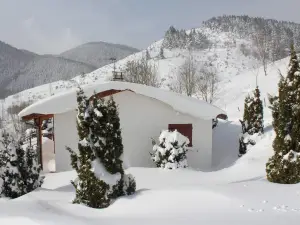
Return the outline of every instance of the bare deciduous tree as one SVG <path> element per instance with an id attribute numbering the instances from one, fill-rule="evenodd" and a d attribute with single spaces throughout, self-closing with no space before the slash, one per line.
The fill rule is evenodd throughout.
<path id="1" fill-rule="evenodd" d="M 217 96 L 218 88 L 218 84 L 219 80 L 218 78 L 216 69 L 213 67 L 204 66 L 201 69 L 198 76 L 197 75 L 195 84 L 196 86 L 195 88 L 197 92 L 201 95 L 202 99 L 209 103 L 212 103 L 215 99 Z"/>
<path id="2" fill-rule="evenodd" d="M 24 109 L 25 108 L 32 104 L 32 102 L 30 101 L 26 102 L 21 102 L 17 105 L 13 105 L 7 108 L 7 112 L 14 127 L 15 132 L 18 133 L 24 133 L 26 129 L 26 124 L 21 121 L 18 115 L 18 113 Z"/>
<path id="3" fill-rule="evenodd" d="M 150 63 L 144 58 L 138 61 L 128 61 L 126 65 L 125 74 L 124 80 L 128 82 L 135 83 L 144 84 L 150 86 L 159 87 L 160 85 L 158 81 L 157 69 L 155 65 Z"/>
<path id="4" fill-rule="evenodd" d="M 264 70 L 265 76 L 267 76 L 267 69 L 269 61 L 268 48 L 268 38 L 266 29 L 261 30 L 263 31 L 258 32 L 253 35 L 254 43 L 257 49 L 258 56 L 260 61 L 262 65 Z"/>
<path id="5" fill-rule="evenodd" d="M 179 69 L 179 71 L 177 74 L 175 82 L 170 87 L 171 90 L 179 93 L 183 93 L 187 95 L 187 96 L 191 96 L 196 94 L 200 95 L 201 98 L 207 102 L 212 103 L 215 99 L 217 95 L 218 87 L 218 78 L 216 69 L 212 66 L 207 65 L 203 65 L 199 70 L 197 65 L 192 56 L 190 55 Z"/>
<path id="6" fill-rule="evenodd" d="M 191 96 L 196 93 L 194 92 L 196 91 L 195 86 L 197 73 L 197 69 L 196 64 L 192 56 L 190 54 L 189 57 L 188 57 L 180 68 L 177 74 L 175 82 L 171 85 L 170 89 L 176 92 L 186 94 L 187 96 Z"/>

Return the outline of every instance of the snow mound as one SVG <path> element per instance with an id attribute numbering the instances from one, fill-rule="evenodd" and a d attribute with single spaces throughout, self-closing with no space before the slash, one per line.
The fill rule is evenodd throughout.
<path id="1" fill-rule="evenodd" d="M 47 166 L 49 172 L 55 172 L 56 170 L 56 166 L 55 159 L 52 159 L 48 161 Z"/>
<path id="2" fill-rule="evenodd" d="M 121 178 L 121 174 L 120 173 L 112 174 L 108 172 L 101 162 L 97 159 L 92 162 L 92 168 L 93 166 L 95 176 L 98 178 L 111 186 L 116 185 Z"/>

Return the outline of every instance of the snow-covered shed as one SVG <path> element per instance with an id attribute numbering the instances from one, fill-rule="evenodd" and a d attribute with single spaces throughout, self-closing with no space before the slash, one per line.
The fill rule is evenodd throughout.
<path id="1" fill-rule="evenodd" d="M 122 82 L 103 82 L 82 87 L 88 98 L 96 93 L 97 96 L 106 98 L 112 94 L 118 105 L 121 125 L 124 150 L 124 154 L 123 158 L 125 167 L 154 167 L 155 165 L 152 161 L 149 153 L 152 149 L 152 138 L 157 139 L 161 131 L 167 129 L 176 129 L 189 138 L 190 142 L 188 154 L 188 164 L 193 168 L 203 170 L 210 170 L 212 162 L 212 120 L 221 114 L 226 114 L 224 111 L 206 102 L 161 89 L 138 84 Z M 24 120 L 29 120 L 33 119 L 39 124 L 45 119 L 52 117 L 54 118 L 54 139 L 56 171 L 65 171 L 71 169 L 69 152 L 64 148 L 68 146 L 75 150 L 77 149 L 78 139 L 76 125 L 76 110 L 77 106 L 76 97 L 76 88 L 47 98 L 35 103 L 21 111 L 18 115 Z"/>

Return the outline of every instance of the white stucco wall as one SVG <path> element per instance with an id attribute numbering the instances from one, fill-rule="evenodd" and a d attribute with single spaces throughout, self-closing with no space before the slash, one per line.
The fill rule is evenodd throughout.
<path id="1" fill-rule="evenodd" d="M 208 170 L 211 168 L 212 154 L 212 128 L 211 120 L 207 121 L 203 120 L 187 115 L 176 112 L 168 105 L 157 100 L 127 91 L 114 95 L 115 100 L 119 106 L 119 112 L 121 124 L 124 149 L 124 161 L 128 166 L 135 167 L 156 167 L 150 158 L 149 152 L 152 150 L 151 138 L 157 139 L 162 129 L 168 129 L 168 124 L 193 123 L 193 146 L 188 154 L 188 162 L 191 167 L 202 170 Z M 75 111 L 65 113 L 55 115 L 55 136 L 56 158 L 56 167 L 57 171 L 70 170 L 70 160 L 69 154 L 65 149 L 66 145 L 76 150 L 78 140 L 75 119 L 76 115 Z"/>
<path id="2" fill-rule="evenodd" d="M 71 148 L 75 151 L 77 151 L 78 147 L 78 138 L 76 124 L 76 112 L 74 111 L 70 111 L 68 112 L 54 115 L 54 124 L 55 146 L 55 154 L 56 170 L 57 172 L 69 170 L 71 169 L 70 162 L 70 155 L 68 151 L 66 150 L 66 146 L 70 147 Z"/>

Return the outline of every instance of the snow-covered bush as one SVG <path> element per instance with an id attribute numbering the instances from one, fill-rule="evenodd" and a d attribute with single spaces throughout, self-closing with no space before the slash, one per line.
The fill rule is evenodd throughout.
<path id="1" fill-rule="evenodd" d="M 30 146 L 29 146 L 24 150 L 21 141 L 15 141 L 11 135 L 4 133 L 1 142 L 2 145 L 0 149 L 0 176 L 2 181 L 1 192 L 1 196 L 12 198 L 16 198 L 32 191 L 41 186 L 44 178 L 40 175 L 41 169 L 40 165 L 38 163 L 37 154 L 37 150 Z"/>
<path id="2" fill-rule="evenodd" d="M 181 134 L 176 130 L 175 131 L 163 130 L 159 138 L 159 144 L 155 144 L 153 147 L 153 153 L 150 153 L 151 157 L 152 161 L 153 160 L 157 167 L 168 169 L 186 168 L 188 166 L 186 152 L 187 154 L 187 147 L 189 143 L 189 139 Z"/>
<path id="3" fill-rule="evenodd" d="M 252 139 L 252 135 L 248 133 L 249 127 L 248 123 L 241 120 L 240 121 L 242 128 L 242 132 L 239 136 L 239 154 L 238 156 L 240 157 L 245 154 L 246 154 L 249 145 L 254 145 L 257 143 Z"/>

